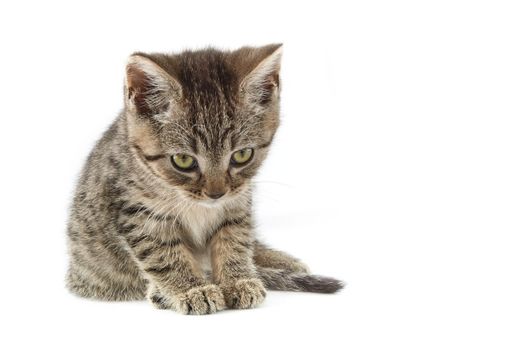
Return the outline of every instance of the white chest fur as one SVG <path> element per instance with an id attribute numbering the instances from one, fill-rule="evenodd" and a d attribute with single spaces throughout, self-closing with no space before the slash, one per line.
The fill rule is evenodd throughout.
<path id="1" fill-rule="evenodd" d="M 191 234 L 195 245 L 199 247 L 204 247 L 206 241 L 213 228 L 219 224 L 224 215 L 224 209 L 222 206 L 212 207 L 207 207 L 199 205 L 194 205 L 181 216 L 181 221 Z"/>
<path id="2" fill-rule="evenodd" d="M 185 227 L 186 226 L 197 249 L 194 252 L 194 257 L 200 266 L 201 270 L 208 275 L 211 273 L 211 260 L 209 247 L 205 247 L 206 241 L 213 230 L 220 222 L 223 219 L 224 211 L 223 207 L 205 207 L 200 205 L 196 205 L 182 215 L 181 220 Z"/>

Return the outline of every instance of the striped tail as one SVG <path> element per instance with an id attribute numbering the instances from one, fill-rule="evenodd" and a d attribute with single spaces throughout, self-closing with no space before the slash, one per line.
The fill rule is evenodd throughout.
<path id="1" fill-rule="evenodd" d="M 344 287 L 344 283 L 334 278 L 308 274 L 304 273 L 296 273 L 285 270 L 262 267 L 257 267 L 257 271 L 265 286 L 268 290 L 289 291 L 298 291 L 318 293 L 334 293 Z"/>

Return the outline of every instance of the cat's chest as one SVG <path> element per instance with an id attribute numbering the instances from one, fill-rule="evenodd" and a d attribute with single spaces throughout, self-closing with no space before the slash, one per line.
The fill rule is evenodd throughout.
<path id="1" fill-rule="evenodd" d="M 195 244 L 202 247 L 204 246 L 207 239 L 215 227 L 217 227 L 224 218 L 224 209 L 220 207 L 214 207 L 210 208 L 197 205 L 184 212 L 181 216 L 180 220 L 187 230 Z"/>

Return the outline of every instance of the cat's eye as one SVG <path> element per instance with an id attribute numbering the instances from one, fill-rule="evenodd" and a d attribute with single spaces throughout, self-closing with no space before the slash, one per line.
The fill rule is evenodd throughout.
<path id="1" fill-rule="evenodd" d="M 174 167 L 179 170 L 184 171 L 190 171 L 194 169 L 197 165 L 197 163 L 193 157 L 189 155 L 185 154 L 176 154 L 172 156 L 171 157 L 171 161 Z"/>
<path id="2" fill-rule="evenodd" d="M 254 151 L 252 148 L 244 148 L 246 149 L 239 150 L 233 153 L 231 160 L 232 164 L 237 165 L 242 165 L 246 163 L 252 159 Z"/>

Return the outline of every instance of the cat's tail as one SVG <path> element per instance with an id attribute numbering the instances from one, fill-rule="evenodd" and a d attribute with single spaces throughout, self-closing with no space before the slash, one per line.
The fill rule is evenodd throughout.
<path id="1" fill-rule="evenodd" d="M 344 283 L 341 281 L 330 277 L 292 272 L 286 270 L 262 267 L 257 267 L 258 273 L 266 288 L 270 290 L 287 291 L 300 291 L 318 293 L 334 293 L 344 287 Z"/>

